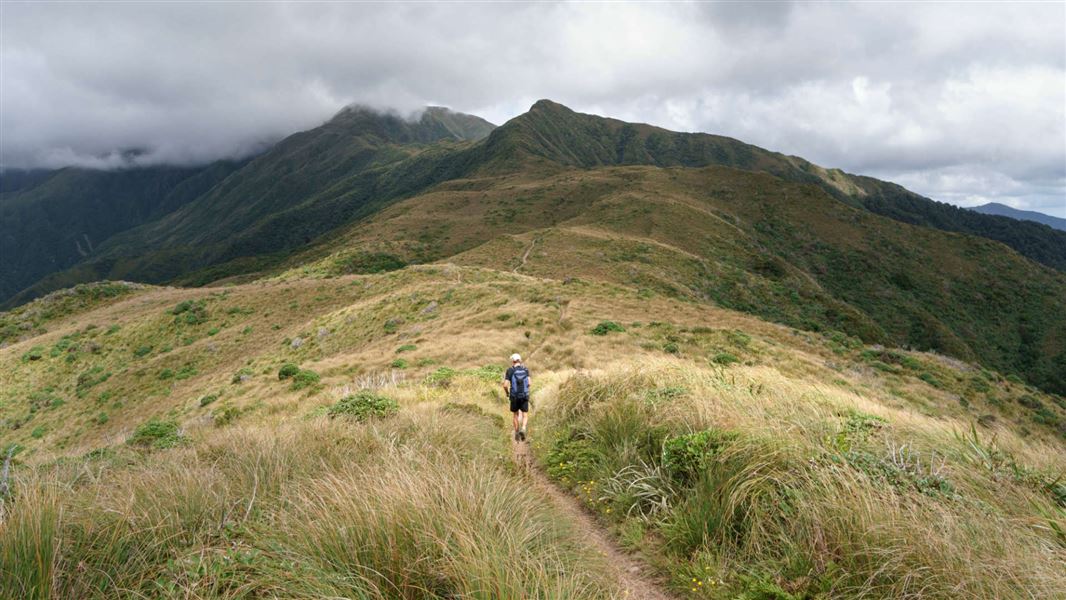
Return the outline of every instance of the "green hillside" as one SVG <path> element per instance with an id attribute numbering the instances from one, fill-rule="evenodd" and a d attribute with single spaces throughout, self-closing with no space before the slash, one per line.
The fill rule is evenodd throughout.
<path id="1" fill-rule="evenodd" d="M 365 272 L 372 265 L 392 266 L 443 259 L 492 268 L 513 268 L 531 243 L 537 244 L 524 263 L 523 272 L 554 278 L 593 278 L 637 287 L 646 293 L 713 303 L 812 331 L 838 331 L 874 343 L 935 351 L 988 365 L 1059 393 L 1066 391 L 1066 274 L 1033 263 L 990 240 L 900 224 L 837 201 L 817 185 L 784 182 L 768 175 L 715 166 L 700 169 L 617 167 L 589 170 L 543 167 L 523 175 L 489 175 L 459 180 L 393 205 L 313 251 L 297 255 L 291 260 L 293 275 Z"/>
<path id="2" fill-rule="evenodd" d="M 114 235 L 142 224 L 157 220 L 203 195 L 241 166 L 239 162 L 220 161 L 207 166 L 194 168 L 158 167 L 105 171 L 69 168 L 51 173 L 3 173 L 0 180 L 8 182 L 0 196 L 0 299 L 6 299 L 51 273 L 66 269 L 80 262 L 94 259 L 101 246 Z"/>
<path id="3" fill-rule="evenodd" d="M 1061 483 L 1066 461 L 1061 430 L 1066 402 L 994 371 L 939 355 L 865 345 L 855 337 L 799 331 L 724 308 L 588 277 L 534 277 L 523 272 L 549 268 L 538 247 L 563 262 L 562 246 L 545 237 L 522 265 L 523 243 L 490 269 L 444 263 L 369 275 L 284 278 L 210 289 L 141 288 L 105 283 L 35 301 L 4 317 L 17 324 L 41 316 L 20 340 L 0 349 L 0 449 L 12 452 L 12 471 L 0 503 L 0 597 L 36 598 L 575 598 L 1011 598 L 1052 597 L 1066 585 L 1066 492 Z M 504 359 L 517 349 L 535 373 L 530 443 L 511 447 L 499 381 Z"/>
<path id="4" fill-rule="evenodd" d="M 580 113 L 546 100 L 497 129 L 478 118 L 429 108 L 417 123 L 363 109 L 345 109 L 324 126 L 289 137 L 180 210 L 112 237 L 88 260 L 46 278 L 14 299 L 15 303 L 56 287 L 105 278 L 198 285 L 234 277 L 252 278 L 281 272 L 366 273 L 452 258 L 489 267 L 526 239 L 542 239 L 540 252 L 552 257 L 544 267 L 534 253 L 529 268 L 543 275 L 593 277 L 691 301 L 716 303 L 811 331 L 836 331 L 874 343 L 940 352 L 1020 376 L 1045 390 L 1066 393 L 1066 276 L 988 240 L 996 237 L 1051 265 L 1066 254 L 1066 237 L 1045 227 L 1004 227 L 999 218 L 967 213 L 964 221 L 896 185 L 821 167 L 720 136 L 680 133 Z M 920 227 L 901 225 L 898 221 L 915 220 Z M 952 229 L 988 237 L 943 232 Z"/>
<path id="5" fill-rule="evenodd" d="M 415 123 L 400 117 L 356 107 L 345 109 L 321 127 L 290 136 L 184 206 L 99 244 L 93 255 L 71 269 L 52 274 L 8 301 L 11 306 L 58 288 L 108 278 L 161 283 L 214 264 L 238 259 L 240 270 L 259 270 L 275 261 L 277 255 L 304 244 L 339 225 L 369 214 L 393 197 L 424 187 L 432 180 L 435 161 L 467 140 L 481 139 L 493 126 L 482 119 L 437 108 L 427 109 Z"/>

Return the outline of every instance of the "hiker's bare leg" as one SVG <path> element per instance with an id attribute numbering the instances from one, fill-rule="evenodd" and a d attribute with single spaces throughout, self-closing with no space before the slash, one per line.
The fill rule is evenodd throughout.
<path id="1" fill-rule="evenodd" d="M 520 423 L 519 422 L 519 417 L 520 411 L 516 411 L 512 413 L 513 419 L 513 431 L 518 431 Z"/>
<path id="2" fill-rule="evenodd" d="M 519 429 L 524 431 L 527 427 L 528 421 L 528 416 L 529 412 L 521 411 L 518 413 L 519 417 Z"/>

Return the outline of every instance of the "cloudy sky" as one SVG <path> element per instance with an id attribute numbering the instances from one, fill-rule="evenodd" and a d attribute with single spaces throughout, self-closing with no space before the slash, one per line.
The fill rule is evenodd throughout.
<path id="1" fill-rule="evenodd" d="M 526 110 L 538 98 L 551 98 L 577 110 L 656 124 L 675 130 L 720 133 L 830 166 L 892 180 L 933 198 L 966 206 L 995 201 L 1066 217 L 1066 3 L 1023 4 L 655 3 L 606 4 L 375 3 L 17 2 L 0 2 L 0 113 L 2 164 L 7 167 L 114 166 L 124 150 L 139 149 L 143 161 L 192 163 L 245 154 L 288 133 L 315 126 L 352 101 L 409 111 L 426 104 L 444 105 L 500 123 Z"/>

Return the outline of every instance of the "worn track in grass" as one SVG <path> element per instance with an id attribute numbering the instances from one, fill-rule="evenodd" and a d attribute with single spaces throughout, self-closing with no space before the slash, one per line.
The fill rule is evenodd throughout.
<path id="1" fill-rule="evenodd" d="M 614 541 L 611 536 L 580 503 L 577 499 L 558 488 L 536 466 L 527 443 L 513 442 L 512 447 L 513 458 L 517 467 L 529 478 L 533 486 L 551 499 L 559 514 L 573 524 L 579 535 L 605 557 L 619 584 L 624 599 L 641 600 L 675 600 L 672 596 L 663 591 L 661 585 L 650 573 L 650 569 L 641 562 L 621 549 Z"/>

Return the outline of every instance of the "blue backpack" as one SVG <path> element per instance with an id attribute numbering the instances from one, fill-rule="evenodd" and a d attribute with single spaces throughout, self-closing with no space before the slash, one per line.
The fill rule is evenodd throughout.
<path id="1" fill-rule="evenodd" d="M 513 371 L 510 380 L 510 397 L 517 399 L 528 399 L 529 395 L 529 374 L 527 370 L 524 366 L 516 366 Z"/>

